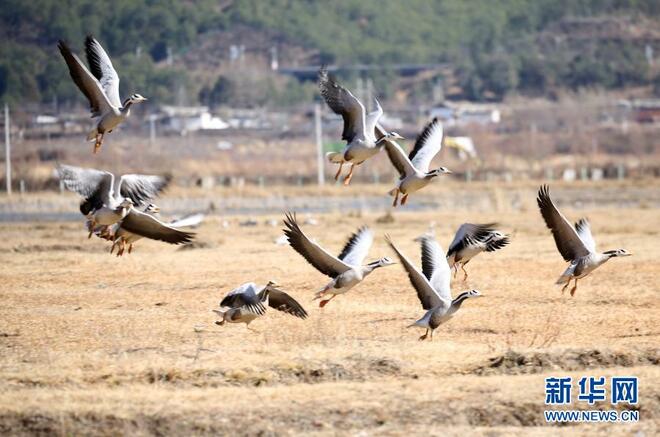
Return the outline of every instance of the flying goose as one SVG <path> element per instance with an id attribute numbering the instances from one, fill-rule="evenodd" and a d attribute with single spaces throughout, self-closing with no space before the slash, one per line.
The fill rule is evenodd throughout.
<path id="1" fill-rule="evenodd" d="M 502 248 L 510 242 L 509 236 L 495 229 L 497 223 L 479 224 L 464 223 L 458 229 L 451 243 L 447 252 L 447 258 L 450 268 L 454 269 L 454 278 L 456 275 L 460 266 L 464 273 L 464 282 L 469 277 L 464 267 L 469 261 L 481 252 L 492 252 Z"/>
<path id="2" fill-rule="evenodd" d="M 190 226 L 184 221 L 174 221 L 167 223 L 161 221 L 157 216 L 161 209 L 153 204 L 149 204 L 144 211 L 139 211 L 133 208 L 123 220 L 114 224 L 110 236 L 113 241 L 110 253 L 118 246 L 117 256 L 122 256 L 127 246 L 129 255 L 132 252 L 133 244 L 143 238 L 147 238 L 166 242 L 172 244 L 182 244 L 191 242 L 195 234 L 183 231 L 179 228 Z"/>
<path id="3" fill-rule="evenodd" d="M 350 237 L 339 256 L 335 257 L 307 237 L 300 228 L 294 215 L 287 213 L 284 223 L 287 229 L 283 230 L 292 248 L 305 258 L 309 263 L 322 273 L 333 279 L 316 294 L 314 299 L 320 299 L 329 294 L 333 295 L 328 299 L 321 300 L 319 306 L 323 307 L 336 296 L 347 292 L 363 280 L 375 269 L 394 264 L 387 256 L 364 265 L 362 264 L 373 242 L 373 234 L 368 227 L 362 227 Z"/>
<path id="4" fill-rule="evenodd" d="M 248 325 L 255 319 L 265 314 L 266 309 L 265 305 L 294 316 L 303 319 L 307 318 L 307 314 L 304 309 L 298 302 L 285 292 L 278 289 L 275 282 L 271 281 L 265 286 L 258 286 L 252 282 L 244 284 L 228 293 L 220 303 L 221 310 L 212 310 L 222 318 L 214 323 L 221 326 L 225 323 L 245 323 L 248 329 L 253 330 Z"/>
<path id="5" fill-rule="evenodd" d="M 320 93 L 333 112 L 342 116 L 344 124 L 342 137 L 347 143 L 342 152 L 329 152 L 326 156 L 331 163 L 339 164 L 339 168 L 335 176 L 335 181 L 340 177 L 344 163 L 351 163 L 349 174 L 344 178 L 344 184 L 349 185 L 355 166 L 361 164 L 366 160 L 377 154 L 382 148 L 384 140 L 389 138 L 396 139 L 404 139 L 397 132 L 384 133 L 384 138 L 377 140 L 375 134 L 375 127 L 383 113 L 382 107 L 376 99 L 376 110 L 367 114 L 364 106 L 353 94 L 330 77 L 323 66 L 318 73 Z"/>
<path id="6" fill-rule="evenodd" d="M 433 170 L 429 170 L 430 163 L 435 155 L 441 150 L 443 137 L 443 128 L 438 119 L 434 118 L 423 130 L 416 140 L 415 144 L 408 157 L 396 142 L 389 139 L 385 140 L 385 149 L 392 164 L 401 175 L 396 187 L 387 194 L 394 196 L 392 207 L 396 207 L 399 199 L 399 194 L 402 194 L 401 205 L 405 205 L 408 195 L 423 188 L 431 182 L 434 178 L 443 174 L 452 173 L 446 167 L 440 167 Z"/>
<path id="7" fill-rule="evenodd" d="M 125 217 L 133 206 L 141 207 L 162 191 L 169 183 L 171 178 L 166 176 L 130 174 L 122 175 L 117 181 L 113 173 L 109 172 L 60 164 L 57 169 L 61 181 L 68 190 L 75 192 L 84 197 L 84 201 L 80 205 L 80 212 L 90 219 L 90 229 L 94 229 L 98 225 L 112 225 Z"/>
<path id="8" fill-rule="evenodd" d="M 600 253 L 596 253 L 596 244 L 592 235 L 589 221 L 585 217 L 581 219 L 573 226 L 556 207 L 550 197 L 548 185 L 542 185 L 538 192 L 537 202 L 542 216 L 547 226 L 552 232 L 558 250 L 566 262 L 570 262 L 569 266 L 559 278 L 555 284 L 566 284 L 562 289 L 563 293 L 569 285 L 571 280 L 575 280 L 574 286 L 570 291 L 571 297 L 575 294 L 578 279 L 582 279 L 598 267 L 613 257 L 621 257 L 628 256 L 632 254 L 624 249 L 611 250 Z"/>
<path id="9" fill-rule="evenodd" d="M 480 297 L 481 293 L 476 290 L 464 291 L 452 300 L 450 284 L 450 269 L 441 247 L 434 238 L 424 238 L 421 243 L 422 263 L 422 273 L 397 249 L 390 237 L 386 236 L 387 242 L 397 255 L 405 269 L 421 303 L 423 308 L 426 312 L 424 316 L 408 327 L 419 327 L 427 330 L 418 340 L 432 339 L 433 333 L 436 328 L 447 321 L 458 311 L 465 300 L 472 297 Z"/>
<path id="10" fill-rule="evenodd" d="M 92 117 L 97 119 L 95 128 L 86 136 L 88 141 L 95 140 L 94 153 L 98 152 L 102 144 L 105 133 L 110 132 L 128 117 L 132 105 L 148 100 L 139 94 L 133 94 L 122 102 L 119 93 L 119 78 L 108 55 L 98 41 L 91 36 L 87 36 L 85 43 L 85 50 L 89 68 L 88 70 L 80 59 L 69 48 L 63 40 L 58 41 L 58 47 L 67 65 L 72 79 L 89 101 Z"/>

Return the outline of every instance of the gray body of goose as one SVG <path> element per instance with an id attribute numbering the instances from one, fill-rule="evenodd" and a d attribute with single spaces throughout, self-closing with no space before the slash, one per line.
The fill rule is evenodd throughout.
<path id="1" fill-rule="evenodd" d="M 132 105 L 148 100 L 139 94 L 133 94 L 122 102 L 119 93 L 119 77 L 113 66 L 109 57 L 99 42 L 89 35 L 85 41 L 85 49 L 89 70 L 63 41 L 59 40 L 58 47 L 67 65 L 71 76 L 74 82 L 89 101 L 92 117 L 96 118 L 96 127 L 88 134 L 87 141 L 95 140 L 94 153 L 98 152 L 102 144 L 104 135 L 114 129 L 128 117 Z"/>
<path id="2" fill-rule="evenodd" d="M 306 318 L 307 314 L 303 307 L 293 298 L 283 291 L 278 289 L 276 283 L 272 281 L 265 286 L 258 286 L 254 283 L 246 283 L 228 293 L 220 303 L 221 310 L 212 310 L 221 317 L 221 320 L 214 322 L 218 325 L 223 325 L 226 323 L 245 323 L 250 330 L 249 324 L 257 318 L 265 314 L 267 306 L 302 319 Z"/>
<path id="3" fill-rule="evenodd" d="M 111 225 L 126 217 L 132 207 L 143 207 L 169 184 L 170 178 L 166 176 L 130 174 L 123 175 L 117 180 L 111 172 L 59 164 L 57 169 L 61 181 L 68 190 L 75 192 L 84 197 L 84 201 L 80 205 L 80 212 L 91 220 L 90 226 L 92 229 L 99 225 Z"/>
<path id="4" fill-rule="evenodd" d="M 328 75 L 326 68 L 321 68 L 319 72 L 319 88 L 322 96 L 329 107 L 337 114 L 342 116 L 344 124 L 343 128 L 342 139 L 346 141 L 346 145 L 342 152 L 331 152 L 326 155 L 328 160 L 332 163 L 339 164 L 339 168 L 335 176 L 335 181 L 339 178 L 344 164 L 351 163 L 351 168 L 344 180 L 345 185 L 349 184 L 352 177 L 355 166 L 374 156 L 382 149 L 384 140 L 388 138 L 397 139 L 403 139 L 397 132 L 390 132 L 382 134 L 385 138 L 377 139 L 375 133 L 376 126 L 383 113 L 382 107 L 376 99 L 376 110 L 367 115 L 364 105 L 348 90 L 340 85 Z"/>
<path id="5" fill-rule="evenodd" d="M 394 197 L 393 206 L 396 208 L 400 193 L 403 197 L 401 199 L 401 205 L 405 204 L 410 194 L 424 188 L 436 177 L 445 174 L 452 172 L 443 166 L 433 170 L 429 170 L 432 159 L 442 149 L 443 133 L 442 123 L 435 117 L 424 129 L 418 137 L 413 148 L 407 157 L 402 148 L 396 142 L 385 138 L 385 149 L 392 165 L 396 168 L 400 176 L 397 186 L 388 193 Z M 377 134 L 379 137 L 382 133 L 377 127 Z"/>
<path id="6" fill-rule="evenodd" d="M 447 251 L 447 258 L 449 266 L 454 269 L 454 278 L 456 275 L 460 266 L 464 273 L 464 280 L 467 280 L 468 274 L 465 269 L 465 265 L 473 258 L 477 255 L 483 252 L 492 252 L 502 248 L 510 242 L 509 237 L 494 228 L 498 225 L 494 223 L 482 224 L 463 223 L 458 229 Z"/>
<path id="7" fill-rule="evenodd" d="M 548 185 L 542 185 L 539 190 L 537 200 L 541 214 L 547 226 L 552 232 L 558 250 L 562 256 L 570 265 L 559 278 L 555 284 L 565 284 L 561 291 L 564 292 L 570 284 L 571 279 L 575 281 L 573 287 L 570 291 L 571 297 L 575 294 L 578 279 L 582 279 L 598 267 L 613 257 L 621 257 L 628 256 L 632 254 L 624 249 L 610 250 L 599 254 L 596 250 L 596 244 L 591 232 L 590 224 L 587 219 L 582 218 L 573 227 L 570 223 L 556 207 L 550 197 Z"/>
<path id="8" fill-rule="evenodd" d="M 363 263 L 373 242 L 373 234 L 369 228 L 361 227 L 356 233 L 352 234 L 339 256 L 335 257 L 307 237 L 300 228 L 294 215 L 288 214 L 284 222 L 286 228 L 284 232 L 292 248 L 305 258 L 309 263 L 322 273 L 333 279 L 317 293 L 314 299 L 319 299 L 331 295 L 328 299 L 322 300 L 318 306 L 323 307 L 336 296 L 347 292 L 366 278 L 375 269 L 394 264 L 389 258 L 385 257 L 365 265 Z"/>
<path id="9" fill-rule="evenodd" d="M 426 312 L 422 318 L 408 327 L 418 327 L 426 330 L 425 334 L 421 336 L 418 340 L 432 339 L 434 330 L 447 321 L 458 311 L 465 300 L 472 297 L 480 297 L 481 293 L 476 290 L 462 292 L 452 300 L 450 284 L 450 269 L 442 249 L 434 238 L 424 238 L 421 243 L 422 263 L 422 273 L 396 248 L 389 236 L 386 236 L 387 242 L 396 253 L 408 275 L 411 282 L 416 291 L 423 308 Z"/>

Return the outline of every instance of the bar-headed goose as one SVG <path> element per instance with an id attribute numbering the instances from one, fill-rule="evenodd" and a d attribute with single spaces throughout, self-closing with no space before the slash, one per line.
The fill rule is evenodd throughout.
<path id="1" fill-rule="evenodd" d="M 441 247 L 434 238 L 424 238 L 421 243 L 422 263 L 422 273 L 413 265 L 404 254 L 399 251 L 390 238 L 386 236 L 387 242 L 395 252 L 403 265 L 422 305 L 426 312 L 424 316 L 408 327 L 419 327 L 427 330 L 418 340 L 428 339 L 432 341 L 433 332 L 436 328 L 450 319 L 460 308 L 463 302 L 468 298 L 481 296 L 480 292 L 476 290 L 464 291 L 452 300 L 450 282 L 450 269 Z"/>
<path id="2" fill-rule="evenodd" d="M 156 205 L 150 203 L 144 211 L 140 211 L 132 208 L 124 219 L 114 225 L 110 235 L 113 240 L 113 243 L 110 254 L 118 244 L 118 248 L 117 256 L 122 256 L 127 246 L 129 255 L 132 252 L 133 244 L 143 238 L 151 239 L 165 242 L 176 245 L 188 243 L 192 241 L 195 234 L 179 229 L 185 227 L 185 223 L 177 223 L 177 221 L 166 223 L 160 220 L 157 216 L 160 210 Z"/>
<path id="3" fill-rule="evenodd" d="M 563 293 L 569 285 L 571 280 L 575 280 L 574 287 L 569 291 L 572 297 L 577 289 L 577 281 L 586 276 L 598 267 L 613 257 L 628 256 L 632 254 L 624 249 L 611 250 L 600 253 L 596 253 L 596 245 L 592 235 L 589 222 L 583 218 L 578 221 L 574 227 L 570 223 L 556 207 L 550 198 L 548 185 L 542 185 L 538 193 L 537 202 L 542 216 L 547 226 L 552 232 L 558 250 L 566 262 L 570 262 L 569 266 L 559 278 L 555 284 L 566 284 L 562 289 Z"/>
<path id="4" fill-rule="evenodd" d="M 91 36 L 86 36 L 85 47 L 89 70 L 61 39 L 58 44 L 59 50 L 67 64 L 71 77 L 80 90 L 89 100 L 92 117 L 96 118 L 96 127 L 88 134 L 87 141 L 95 140 L 94 153 L 98 152 L 102 144 L 104 135 L 110 132 L 128 117 L 132 105 L 148 100 L 139 94 L 133 94 L 122 102 L 119 93 L 119 77 L 113 66 L 109 57 L 98 41 Z"/>
<path id="5" fill-rule="evenodd" d="M 321 94 L 328 106 L 337 114 L 342 116 L 344 124 L 342 138 L 347 143 L 342 152 L 331 152 L 326 155 L 330 162 L 339 164 L 339 168 L 335 176 L 335 180 L 339 179 L 344 163 L 351 163 L 349 174 L 344 178 L 344 184 L 349 185 L 355 166 L 361 164 L 366 160 L 377 154 L 383 148 L 383 141 L 388 138 L 397 139 L 403 139 L 398 133 L 394 132 L 383 133 L 384 138 L 377 140 L 375 134 L 375 127 L 383 113 L 382 107 L 376 99 L 376 110 L 367 114 L 364 106 L 353 94 L 330 77 L 323 66 L 319 71 L 319 86 Z"/>
<path id="6" fill-rule="evenodd" d="M 392 164 L 401 175 L 396 187 L 387 194 L 394 196 L 393 204 L 396 208 L 400 193 L 402 194 L 401 205 L 405 205 L 408 195 L 425 187 L 436 177 L 445 174 L 452 172 L 443 166 L 433 170 L 429 170 L 432 159 L 442 149 L 443 132 L 442 123 L 435 117 L 423 130 L 416 140 L 415 144 L 408 157 L 398 144 L 390 139 L 384 139 L 385 149 Z M 378 126 L 376 135 L 380 136 L 379 130 Z"/>
<path id="7" fill-rule="evenodd" d="M 465 265 L 478 254 L 482 252 L 492 252 L 502 248 L 510 242 L 509 236 L 495 229 L 497 223 L 479 224 L 464 223 L 458 229 L 447 251 L 447 258 L 450 268 L 454 268 L 454 278 L 456 275 L 460 266 L 464 273 L 464 281 L 468 279 L 468 274 L 465 269 Z"/>
<path id="8" fill-rule="evenodd" d="M 265 314 L 267 306 L 302 319 L 306 318 L 307 314 L 303 307 L 292 297 L 283 291 L 278 289 L 275 282 L 271 281 L 265 286 L 258 286 L 254 283 L 246 283 L 228 293 L 220 303 L 221 310 L 212 310 L 222 318 L 214 323 L 221 326 L 225 323 L 245 323 L 248 329 L 251 322 L 257 318 Z"/>
<path id="9" fill-rule="evenodd" d="M 150 200 L 159 194 L 169 183 L 171 178 L 167 176 L 129 174 L 123 175 L 117 180 L 113 174 L 109 172 L 60 164 L 57 169 L 61 181 L 68 190 L 75 192 L 84 197 L 84 201 L 80 205 L 80 212 L 90 219 L 90 228 L 94 229 L 97 225 L 111 225 L 123 219 L 133 206 L 138 207 L 146 206 Z"/>
<path id="10" fill-rule="evenodd" d="M 321 300 L 319 306 L 323 307 L 336 296 L 347 292 L 362 281 L 375 269 L 394 264 L 387 256 L 375 261 L 362 265 L 373 242 L 373 234 L 369 228 L 361 227 L 356 233 L 352 234 L 339 256 L 335 257 L 305 235 L 298 225 L 295 215 L 287 214 L 284 223 L 287 228 L 284 232 L 292 248 L 305 258 L 309 263 L 322 273 L 333 279 L 315 295 L 315 299 L 319 299 L 331 294 L 329 299 Z"/>

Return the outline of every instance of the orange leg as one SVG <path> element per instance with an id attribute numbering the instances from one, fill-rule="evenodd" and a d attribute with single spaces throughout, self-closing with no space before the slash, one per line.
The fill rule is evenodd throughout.
<path id="1" fill-rule="evenodd" d="M 575 283 L 573 288 L 571 289 L 570 294 L 573 297 L 576 291 L 577 287 L 577 279 L 575 279 Z"/>
<path id="2" fill-rule="evenodd" d="M 398 188 L 395 189 L 395 193 L 394 200 L 392 206 L 395 207 L 397 206 L 397 203 L 399 198 L 399 194 L 400 192 Z"/>
<path id="3" fill-rule="evenodd" d="M 407 201 L 408 197 L 408 194 L 406 194 L 402 197 L 401 201 L 401 205 L 405 205 Z"/>
<path id="4" fill-rule="evenodd" d="M 322 308 L 326 306 L 329 302 L 337 296 L 338 295 L 334 295 L 330 298 L 325 300 L 323 300 L 319 303 L 319 307 Z"/>
<path id="5" fill-rule="evenodd" d="M 355 165 L 356 164 L 351 164 L 351 167 L 349 173 L 344 180 L 344 185 L 349 185 L 352 178 Z"/>
<path id="6" fill-rule="evenodd" d="M 341 174 L 343 166 L 344 162 L 340 163 L 339 167 L 336 173 L 334 178 L 336 182 L 339 178 L 339 177 Z"/>
<path id="7" fill-rule="evenodd" d="M 427 327 L 425 334 L 419 337 L 419 341 L 422 341 L 426 339 L 428 335 L 429 331 L 429 330 Z"/>
<path id="8" fill-rule="evenodd" d="M 96 154 L 98 153 L 101 147 L 103 141 L 103 137 L 104 135 L 102 132 L 101 134 L 97 134 L 95 144 L 93 153 Z"/>

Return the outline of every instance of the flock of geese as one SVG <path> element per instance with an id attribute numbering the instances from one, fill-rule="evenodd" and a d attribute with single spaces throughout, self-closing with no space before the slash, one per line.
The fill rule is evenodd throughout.
<path id="1" fill-rule="evenodd" d="M 118 247 L 117 256 L 132 252 L 134 242 L 144 238 L 175 244 L 189 244 L 196 235 L 185 228 L 197 227 L 203 219 L 198 216 L 167 222 L 159 218 L 159 208 L 152 202 L 170 183 L 170 176 L 126 174 L 116 178 L 111 172 L 59 164 L 58 173 L 64 186 L 83 197 L 79 210 L 85 216 L 88 233 L 111 242 L 110 254 Z M 452 172 L 444 167 L 430 169 L 432 159 L 442 150 L 443 126 L 436 118 L 427 124 L 417 138 L 409 154 L 395 141 L 404 139 L 399 133 L 386 131 L 379 123 L 384 111 L 376 99 L 374 111 L 367 113 L 364 105 L 347 89 L 341 85 L 322 67 L 317 75 L 320 92 L 330 109 L 343 118 L 342 139 L 347 143 L 342 151 L 327 153 L 327 160 L 339 165 L 334 179 L 339 180 L 344 164 L 351 166 L 342 183 L 349 185 L 355 168 L 384 149 L 391 163 L 400 176 L 395 186 L 388 194 L 393 197 L 393 207 L 407 204 L 409 195 L 424 188 L 437 177 Z M 508 245 L 511 237 L 498 230 L 495 223 L 480 224 L 464 223 L 458 228 L 446 254 L 431 231 L 414 240 L 421 244 L 421 272 L 386 234 L 385 239 L 405 270 L 426 314 L 410 326 L 426 329 L 420 340 L 432 339 L 434 330 L 451 318 L 468 298 L 482 296 L 478 290 L 463 291 L 453 299 L 451 289 L 452 270 L 455 279 L 460 267 L 467 281 L 468 274 L 464 267 L 479 253 L 496 251 Z M 295 213 L 287 213 L 284 219 L 284 236 L 289 245 L 312 266 L 331 280 L 316 293 L 321 309 L 337 296 L 345 294 L 363 281 L 375 270 L 396 264 L 387 256 L 365 263 L 374 239 L 374 232 L 364 225 L 351 235 L 338 256 L 333 255 L 305 234 L 298 223 Z M 129 116 L 131 105 L 148 100 L 137 93 L 121 102 L 119 95 L 119 77 L 109 57 L 97 40 L 88 35 L 84 43 L 89 68 L 60 40 L 58 46 L 74 82 L 89 101 L 92 116 L 97 123 L 86 139 L 95 141 L 94 154 L 99 151 L 105 134 L 111 132 Z M 550 197 L 549 187 L 544 185 L 538 191 L 537 203 L 544 221 L 552 233 L 558 250 L 569 266 L 558 279 L 557 284 L 565 284 L 562 293 L 574 282 L 569 294 L 574 295 L 579 280 L 613 257 L 630 256 L 624 248 L 597 253 L 589 222 L 584 218 L 572 225 L 557 208 Z M 233 323 L 249 323 L 265 314 L 267 306 L 305 320 L 308 314 L 296 300 L 271 281 L 264 286 L 247 283 L 229 292 L 220 303 L 220 309 L 214 310 L 221 318 L 216 324 Z"/>

